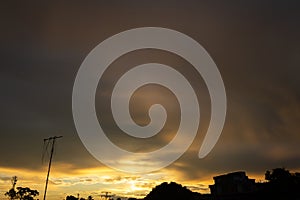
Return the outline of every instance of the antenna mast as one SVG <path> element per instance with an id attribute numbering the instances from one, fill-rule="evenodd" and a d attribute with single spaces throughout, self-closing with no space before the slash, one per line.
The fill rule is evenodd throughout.
<path id="1" fill-rule="evenodd" d="M 48 143 L 52 142 L 51 152 L 50 157 L 48 168 L 47 176 L 46 181 L 44 195 L 43 200 L 47 199 L 46 198 L 46 195 L 47 191 L 48 183 L 50 171 L 52 160 L 54 150 L 55 140 L 59 138 L 61 138 L 64 136 L 53 136 L 55 137 L 50 137 L 46 139 L 44 139 L 44 142 L 48 141 Z"/>

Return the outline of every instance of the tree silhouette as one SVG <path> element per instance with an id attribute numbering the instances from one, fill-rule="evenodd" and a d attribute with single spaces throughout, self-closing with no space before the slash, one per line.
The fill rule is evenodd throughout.
<path id="1" fill-rule="evenodd" d="M 11 188 L 13 189 L 11 189 L 7 192 L 4 194 L 7 196 L 12 200 L 17 198 L 17 194 L 15 190 L 16 189 Z"/>
<path id="2" fill-rule="evenodd" d="M 266 183 L 265 191 L 264 192 L 274 199 L 283 199 L 283 198 L 287 199 L 291 199 L 300 198 L 300 189 L 299 191 L 300 185 L 300 177 L 298 173 L 290 173 L 288 169 L 287 171 L 285 168 L 276 168 L 271 171 L 266 171 L 265 175 L 265 179 L 269 182 Z"/>
<path id="3" fill-rule="evenodd" d="M 78 198 L 72 195 L 68 196 L 67 195 L 66 200 L 78 200 Z"/>
<path id="4" fill-rule="evenodd" d="M 291 180 L 292 176 L 290 172 L 284 168 L 276 168 L 272 170 L 272 171 L 271 173 L 268 169 L 268 171 L 266 171 L 265 175 L 265 179 L 271 182 L 285 182 Z"/>
<path id="5" fill-rule="evenodd" d="M 15 186 L 18 180 L 16 176 L 13 176 L 11 180 L 12 184 L 12 188 L 7 192 L 4 194 L 7 196 L 12 200 L 14 199 L 27 200 L 33 200 L 35 196 L 38 196 L 39 194 L 40 193 L 36 190 L 31 190 L 30 188 L 26 187 L 25 188 L 21 187 L 17 187 L 17 191 L 15 190 Z"/>
<path id="6" fill-rule="evenodd" d="M 13 199 L 16 199 L 17 195 L 17 192 L 15 190 L 15 186 L 17 182 L 17 176 L 13 176 L 11 179 L 12 187 L 9 191 L 5 193 L 6 196 L 10 196 L 9 197 L 11 200 Z"/>
<path id="7" fill-rule="evenodd" d="M 36 190 L 31 190 L 30 188 L 26 187 L 25 188 L 21 187 L 17 187 L 18 193 L 17 191 L 17 196 L 18 196 L 20 200 L 33 200 L 34 198 L 34 197 L 39 195 L 39 192 Z"/>
<path id="8" fill-rule="evenodd" d="M 187 200 L 191 200 L 195 199 L 196 195 L 198 198 L 200 195 L 199 193 L 195 193 L 186 188 L 181 185 L 174 182 L 170 182 L 170 183 L 165 182 L 155 187 L 144 199 L 145 200 L 163 200 L 167 199 L 178 200 L 183 200 L 181 199 Z"/>

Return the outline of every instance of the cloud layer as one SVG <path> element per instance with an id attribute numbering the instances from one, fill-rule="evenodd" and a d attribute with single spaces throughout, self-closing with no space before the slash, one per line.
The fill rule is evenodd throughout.
<path id="1" fill-rule="evenodd" d="M 237 1 L 233 3 L 188 1 L 189 2 L 166 1 L 157 3 L 136 1 L 125 2 L 111 1 L 86 4 L 75 2 L 71 5 L 61 2 L 45 4 L 40 3 L 34 4 L 24 2 L 22 6 L 10 2 L 5 3 L 1 19 L 3 25 L 0 38 L 1 48 L 0 88 L 1 92 L 0 107 L 1 113 L 0 182 L 9 185 L 9 178 L 13 175 L 21 175 L 20 171 L 29 171 L 24 178 L 42 189 L 46 164 L 42 164 L 43 139 L 55 135 L 64 135 L 63 139 L 57 141 L 54 158 L 55 169 L 52 184 L 54 188 L 69 191 L 76 184 L 80 185 L 74 190 L 93 188 L 96 192 L 96 187 L 111 190 L 118 188 L 116 192 L 121 193 L 122 188 L 129 188 L 129 193 L 144 194 L 155 184 L 164 180 L 173 180 L 184 183 L 198 191 L 202 191 L 203 187 L 200 183 L 211 179 L 213 175 L 235 170 L 246 170 L 252 175 L 262 174 L 267 169 L 284 166 L 290 169 L 300 169 L 300 153 L 298 148 L 300 140 L 300 97 L 299 78 L 300 52 L 299 3 L 295 1 L 283 2 L 279 1 L 267 2 L 254 1 L 241 3 Z M 145 152 L 162 147 L 172 139 L 178 127 L 178 103 L 172 94 L 164 88 L 153 86 L 142 88 L 134 94 L 130 107 L 132 115 L 137 123 L 144 124 L 148 123 L 147 108 L 154 103 L 162 103 L 167 109 L 169 117 L 163 131 L 154 137 L 143 141 L 124 134 L 115 125 L 109 110 L 109 92 L 113 83 L 127 70 L 136 65 L 147 62 L 157 62 L 170 65 L 186 76 L 194 87 L 200 102 L 201 120 L 197 138 L 186 153 L 173 164 L 165 169 L 150 175 L 135 176 L 111 171 L 91 156 L 85 148 L 77 135 L 72 116 L 72 87 L 79 66 L 91 49 L 110 36 L 127 29 L 146 26 L 164 27 L 180 31 L 195 39 L 207 50 L 218 66 L 225 84 L 228 101 L 228 107 L 226 123 L 219 141 L 213 150 L 206 158 L 199 160 L 197 154 L 208 126 L 210 115 L 210 102 L 205 84 L 200 76 L 195 74 L 192 66 L 182 58 L 166 52 L 150 50 L 132 52 L 115 61 L 106 73 L 106 79 L 101 79 L 96 96 L 96 104 L 99 120 L 110 133 L 108 137 L 120 147 L 136 152 Z M 88 172 L 97 167 L 96 173 Z M 31 172 L 37 172 L 30 177 Z"/>

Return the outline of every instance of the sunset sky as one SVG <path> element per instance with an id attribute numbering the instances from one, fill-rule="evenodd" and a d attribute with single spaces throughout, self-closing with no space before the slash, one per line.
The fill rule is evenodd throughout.
<path id="1" fill-rule="evenodd" d="M 0 100 L 0 142 L 0 200 L 7 199 L 3 194 L 11 188 L 11 177 L 17 175 L 19 180 L 16 186 L 27 186 L 40 192 L 39 198 L 42 199 L 50 151 L 46 152 L 43 161 L 42 156 L 44 148 L 43 139 L 56 135 L 64 135 L 56 143 L 47 196 L 49 200 L 63 199 L 68 195 L 93 196 L 99 199 L 101 192 L 108 191 L 121 197 L 144 196 L 156 185 L 166 181 L 174 181 L 187 186 L 195 192 L 209 193 L 208 185 L 213 183 L 213 176 L 237 170 L 245 170 L 249 177 L 264 180 L 264 171 L 278 167 L 284 167 L 293 171 L 300 170 L 300 43 L 300 3 L 296 1 L 195 1 L 172 0 L 159 1 L 133 0 L 113 1 L 74 1 L 68 3 L 59 1 L 39 2 L 7 1 L 0 6 L 1 37 Z M 185 76 L 193 86 L 200 104 L 201 118 L 197 136 L 190 148 L 175 162 L 166 168 L 146 174 L 136 174 L 121 172 L 107 167 L 92 156 L 81 142 L 74 124 L 72 112 L 72 90 L 77 71 L 85 58 L 94 47 L 109 37 L 123 31 L 139 27 L 163 27 L 179 31 L 191 37 L 204 47 L 216 63 L 224 81 L 227 98 L 227 115 L 223 131 L 214 149 L 203 159 L 198 159 L 198 152 L 209 123 L 211 106 L 207 88 L 201 76 L 196 74 L 193 66 L 181 57 L 166 51 L 148 49 L 131 52 L 122 56 L 113 62 L 99 83 L 96 95 L 96 108 L 99 122 L 107 132 L 107 137 L 118 146 L 131 152 L 148 152 L 160 148 L 169 143 L 176 133 L 180 121 L 178 103 L 172 92 L 163 87 L 155 85 L 140 88 L 134 95 L 130 104 L 130 110 L 135 122 L 146 125 L 149 121 L 147 110 L 153 103 L 159 103 L 166 107 L 168 119 L 163 130 L 152 138 L 142 139 L 134 138 L 121 132 L 114 122 L 110 109 L 109 95 L 115 83 L 122 74 L 138 64 L 156 62 L 171 66 Z"/>

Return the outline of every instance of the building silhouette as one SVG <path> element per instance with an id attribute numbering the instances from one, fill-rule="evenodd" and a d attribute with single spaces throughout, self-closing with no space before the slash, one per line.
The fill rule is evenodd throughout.
<path id="1" fill-rule="evenodd" d="M 214 185 L 209 186 L 213 199 L 239 199 L 243 196 L 248 196 L 253 193 L 257 190 L 257 186 L 255 182 L 255 179 L 249 179 L 245 172 L 243 171 L 237 171 L 239 172 L 234 172 L 226 174 L 213 177 L 214 181 Z"/>

